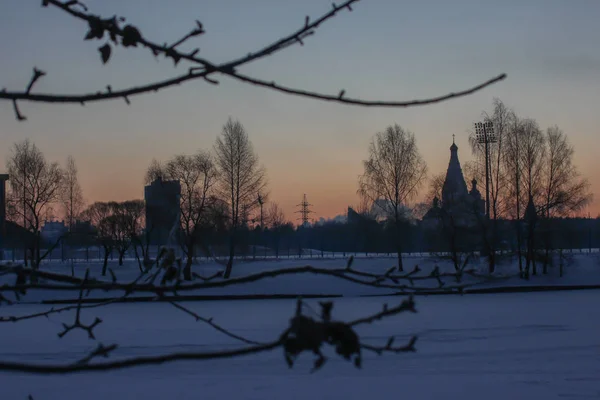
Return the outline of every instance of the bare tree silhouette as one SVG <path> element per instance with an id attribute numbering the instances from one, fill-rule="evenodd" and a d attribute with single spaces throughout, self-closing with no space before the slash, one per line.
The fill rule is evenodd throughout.
<path id="1" fill-rule="evenodd" d="M 77 172 L 77 168 L 74 157 L 69 155 L 67 160 L 62 182 L 62 186 L 60 194 L 60 198 L 68 226 L 69 231 L 71 231 L 76 220 L 80 215 L 83 210 L 85 204 L 83 196 L 83 192 L 78 180 Z"/>
<path id="2" fill-rule="evenodd" d="M 273 240 L 273 245 L 276 258 L 279 257 L 280 243 L 283 232 L 286 228 L 290 229 L 291 223 L 292 222 L 288 221 L 284 213 L 279 204 L 275 202 L 271 202 L 266 212 L 266 216 L 265 221 Z"/>
<path id="3" fill-rule="evenodd" d="M 547 274 L 550 260 L 550 251 L 554 248 L 553 239 L 553 233 L 549 223 L 550 218 L 563 217 L 571 215 L 576 212 L 581 210 L 593 200 L 588 180 L 582 177 L 573 163 L 574 148 L 569 142 L 566 134 L 556 125 L 546 129 L 545 138 L 546 149 L 542 163 L 541 193 L 537 205 L 537 211 L 541 219 L 539 223 L 541 238 L 543 246 L 543 273 Z M 561 274 L 563 265 L 561 252 L 560 258 Z"/>
<path id="4" fill-rule="evenodd" d="M 218 174 L 212 155 L 204 151 L 199 151 L 193 155 L 177 155 L 172 158 L 162 165 L 154 159 L 148 169 L 146 175 L 150 181 L 158 178 L 178 181 L 181 186 L 180 203 L 179 207 L 181 220 L 182 248 L 186 256 L 186 263 L 183 270 L 185 280 L 192 280 L 191 266 L 195 255 L 194 251 L 202 228 L 209 224 L 209 210 L 215 201 L 214 195 Z"/>
<path id="5" fill-rule="evenodd" d="M 428 206 L 432 205 L 436 197 L 441 204 L 442 198 L 442 190 L 445 179 L 445 174 L 444 172 L 433 175 L 429 180 L 429 188 L 427 193 L 425 197 L 425 202 Z"/>
<path id="6" fill-rule="evenodd" d="M 144 262 L 147 258 L 147 247 L 142 239 L 145 222 L 145 202 L 140 199 L 135 200 L 130 200 L 118 203 L 116 216 L 119 229 L 123 232 L 129 247 L 133 248 L 140 272 L 144 270 Z M 138 247 L 142 250 L 142 255 L 139 254 Z M 119 261 L 122 261 L 121 256 Z"/>
<path id="7" fill-rule="evenodd" d="M 113 209 L 107 202 L 95 202 L 82 212 L 82 218 L 90 222 L 95 228 L 96 241 L 103 247 L 104 252 L 102 270 L 102 276 L 105 276 L 108 268 L 108 260 L 115 246 L 114 236 L 116 235 L 116 221 L 113 217 Z"/>
<path id="8" fill-rule="evenodd" d="M 259 165 L 259 160 L 253 149 L 252 144 L 245 129 L 241 123 L 230 118 L 223 127 L 222 135 L 218 137 L 215 146 L 216 159 L 219 171 L 219 197 L 228 204 L 230 232 L 229 257 L 225 272 L 225 279 L 230 276 L 232 269 L 238 230 L 245 221 L 250 212 L 258 206 L 256 194 L 265 191 L 267 182 L 265 169 Z"/>
<path id="9" fill-rule="evenodd" d="M 569 142 L 567 135 L 556 125 L 547 129 L 545 137 L 546 149 L 543 162 L 542 185 L 543 199 L 541 212 L 547 218 L 565 216 L 580 210 L 592 200 L 588 180 L 582 177 L 573 163 L 574 148 Z"/>
<path id="10" fill-rule="evenodd" d="M 59 200 L 61 187 L 63 180 L 63 173 L 58 164 L 48 162 L 43 154 L 35 144 L 27 139 L 14 145 L 12 154 L 7 161 L 7 168 L 10 178 L 10 196 L 9 201 L 13 204 L 13 208 L 18 214 L 19 219 L 22 219 L 23 227 L 31 232 L 33 236 L 33 243 L 31 243 L 31 257 L 32 265 L 35 269 L 39 268 L 40 263 L 58 243 L 42 255 L 41 250 L 41 237 L 40 230 L 45 216 Z"/>
<path id="11" fill-rule="evenodd" d="M 369 199 L 371 203 L 380 207 L 387 217 L 391 217 L 395 228 L 398 265 L 399 269 L 403 269 L 402 260 L 401 225 L 405 217 L 403 208 L 407 206 L 407 202 L 415 197 L 426 178 L 427 170 L 426 164 L 419 152 L 414 135 L 396 124 L 387 128 L 384 132 L 377 133 L 370 143 L 368 159 L 364 161 L 364 172 L 359 179 L 359 187 L 358 191 L 360 195 Z"/>

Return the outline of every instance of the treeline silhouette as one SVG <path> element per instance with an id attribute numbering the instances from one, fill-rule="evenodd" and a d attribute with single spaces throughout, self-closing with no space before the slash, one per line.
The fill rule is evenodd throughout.
<path id="1" fill-rule="evenodd" d="M 332 252 L 340 256 L 356 254 L 395 253 L 395 226 L 385 221 L 378 221 L 366 215 L 356 214 L 350 222 L 329 221 L 305 226 L 295 226 L 289 222 L 280 226 L 261 229 L 260 225 L 244 225 L 239 229 L 236 256 L 252 259 L 302 257 L 330 257 Z M 556 218 L 547 220 L 539 229 L 537 248 L 590 250 L 600 248 L 600 218 Z M 50 255 L 50 259 L 64 258 L 97 259 L 106 255 L 103 251 L 90 249 L 102 247 L 104 238 L 99 237 L 96 228 L 87 223 L 76 223 L 72 231 Z M 423 221 L 404 221 L 402 232 L 407 253 L 444 253 L 453 251 L 445 234 L 440 230 L 432 230 Z M 222 223 L 204 227 L 196 242 L 195 258 L 218 258 L 227 256 L 230 232 Z M 517 243 L 514 233 L 514 221 L 502 219 L 499 223 L 500 251 L 511 254 L 516 252 Z M 471 235 L 463 235 L 459 252 L 485 252 L 482 241 L 475 228 Z M 119 258 L 118 244 L 113 242 L 114 254 L 109 252 L 110 257 Z M 125 253 L 133 255 L 136 244 L 131 243 Z M 49 248 L 56 243 L 52 240 L 47 240 L 43 247 Z M 14 242 L 14 252 L 19 259 L 19 244 Z M 162 244 L 156 243 L 151 251 L 155 251 Z M 144 234 L 139 242 L 147 240 Z"/>

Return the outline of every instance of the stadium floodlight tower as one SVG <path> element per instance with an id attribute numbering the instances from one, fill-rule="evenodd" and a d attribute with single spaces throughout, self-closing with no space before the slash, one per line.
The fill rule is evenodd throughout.
<path id="1" fill-rule="evenodd" d="M 482 122 L 475 122 L 475 132 L 477 143 L 484 145 L 485 159 L 485 170 L 486 192 L 486 215 L 488 219 L 490 216 L 490 200 L 489 181 L 490 169 L 489 156 L 490 144 L 497 143 L 498 139 L 495 133 L 492 121 L 488 120 Z"/>

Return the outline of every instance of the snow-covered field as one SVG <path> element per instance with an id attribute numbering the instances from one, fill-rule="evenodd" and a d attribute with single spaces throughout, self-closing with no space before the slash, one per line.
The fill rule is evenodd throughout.
<path id="1" fill-rule="evenodd" d="M 382 346 L 390 335 L 397 335 L 397 345 L 414 334 L 418 335 L 417 353 L 376 355 L 365 352 L 362 371 L 328 351 L 329 359 L 321 371 L 310 375 L 313 355 L 304 353 L 293 369 L 288 369 L 281 350 L 235 359 L 212 361 L 185 361 L 116 371 L 47 376 L 0 372 L 0 399 L 26 399 L 29 394 L 35 399 L 210 399 L 350 399 L 409 397 L 413 399 L 531 399 L 600 398 L 600 320 L 596 305 L 600 299 L 600 290 L 472 295 L 461 296 L 417 296 L 416 300 L 419 313 L 399 315 L 375 324 L 356 328 L 364 343 Z M 82 323 L 91 323 L 96 316 L 104 320 L 94 331 L 98 341 L 90 340 L 84 331 L 71 331 L 62 339 L 57 336 L 63 322 L 72 323 L 74 314 L 70 312 L 16 323 L 0 322 L 0 360 L 34 363 L 68 364 L 82 358 L 100 343 L 120 345 L 110 359 L 191 351 L 207 351 L 241 347 L 246 345 L 220 333 L 166 302 L 119 304 L 82 310 Z M 350 320 L 380 311 L 383 303 L 395 305 L 402 297 L 358 297 L 365 295 L 392 293 L 398 291 L 352 283 L 333 276 L 322 276 L 308 273 L 280 276 L 223 288 L 204 288 L 193 293 L 204 295 L 298 294 L 343 295 L 335 300 L 334 318 Z M 233 300 L 222 301 L 184 302 L 185 306 L 241 336 L 261 342 L 273 340 L 286 328 L 295 306 L 294 300 Z M 598 254 L 576 254 L 565 268 L 563 277 L 558 276 L 558 267 L 552 267 L 549 274 L 535 277 L 528 281 L 513 277 L 518 272 L 514 263 L 499 265 L 496 276 L 509 278 L 479 284 L 475 287 L 600 285 L 600 265 Z M 234 268 L 233 278 L 264 271 L 286 269 L 307 265 L 325 269 L 344 268 L 346 263 L 343 259 L 238 262 Z M 29 290 L 21 304 L 0 307 L 0 316 L 21 315 L 47 310 L 49 306 L 34 304 L 44 300 L 71 299 L 78 295 L 74 291 Z M 452 272 L 449 262 L 427 257 L 412 257 L 405 260 L 405 273 L 419 265 L 424 276 L 437 266 L 441 272 Z M 381 275 L 396 262 L 394 258 L 355 258 L 353 269 Z M 119 282 L 132 282 L 139 273 L 136 263 L 131 261 L 122 266 L 110 264 Z M 208 277 L 224 267 L 216 262 L 202 262 L 194 266 L 195 273 Z M 89 267 L 91 276 L 100 278 L 100 264 L 78 264 L 74 267 L 76 276 L 82 277 Z M 45 263 L 42 270 L 70 275 L 70 264 Z M 487 269 L 484 261 L 468 266 L 482 273 Z M 0 284 L 14 284 L 12 275 L 3 275 Z M 105 297 L 111 293 L 92 292 L 91 296 Z M 306 300 L 317 310 L 317 300 Z M 418 284 L 435 286 L 435 282 L 425 281 Z"/>
<path id="2" fill-rule="evenodd" d="M 293 369 L 288 369 L 279 350 L 259 355 L 220 361 L 187 361 L 101 373 L 47 376 L 0 372 L 0 399 L 21 400 L 30 395 L 35 399 L 147 399 L 400 399 L 531 399 L 600 398 L 600 318 L 597 310 L 600 290 L 578 291 L 416 297 L 418 314 L 402 314 L 372 325 L 360 326 L 358 332 L 365 343 L 383 345 L 389 335 L 398 335 L 398 343 L 415 333 L 419 335 L 416 353 L 376 355 L 366 353 L 361 371 L 328 351 L 330 358 L 321 371 L 310 375 L 312 355 L 304 353 Z M 82 311 L 82 322 L 91 322 L 97 315 L 105 321 L 95 329 L 98 340 L 105 344 L 120 343 L 114 358 L 129 356 L 228 348 L 242 345 L 166 303 L 116 304 Z M 0 360 L 47 363 L 69 363 L 82 357 L 98 344 L 81 331 L 73 331 L 60 340 L 57 336 L 63 322 L 72 323 L 73 314 L 58 314 L 48 318 L 0 324 Z M 201 315 L 215 317 L 215 322 L 251 339 L 266 341 L 273 339 L 285 328 L 294 309 L 294 300 L 245 300 L 247 301 L 190 302 L 184 304 Z M 347 320 L 379 311 L 383 302 L 394 304 L 402 298 L 347 298 L 335 299 L 334 317 Z M 0 309 L 3 315 L 32 313 L 48 306 L 21 304 Z M 306 300 L 316 308 L 318 301 Z"/>

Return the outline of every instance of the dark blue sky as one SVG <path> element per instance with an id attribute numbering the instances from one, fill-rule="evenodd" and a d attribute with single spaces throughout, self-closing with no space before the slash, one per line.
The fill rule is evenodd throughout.
<path id="1" fill-rule="evenodd" d="M 69 153 L 77 159 L 86 196 L 89 200 L 141 198 L 143 174 L 150 160 L 211 147 L 228 115 L 241 119 L 269 173 L 273 199 L 280 202 L 289 214 L 306 192 L 320 217 L 342 213 L 347 205 L 355 202 L 356 180 L 372 134 L 395 122 L 413 131 L 432 173 L 442 172 L 447 165 L 452 134 L 456 134 L 461 160 L 468 161 L 467 132 L 484 110 L 491 110 L 492 99 L 497 96 L 523 116 L 535 118 L 543 128 L 557 124 L 568 134 L 576 148 L 577 162 L 582 172 L 590 178 L 597 193 L 600 188 L 598 152 L 600 88 L 600 2 L 595 0 L 465 1 L 421 1 L 361 0 L 351 13 L 343 12 L 301 45 L 241 69 L 244 73 L 298 87 L 336 94 L 343 88 L 349 97 L 396 100 L 427 97 L 470 87 L 504 71 L 509 79 L 470 97 L 427 107 L 407 109 L 369 109 L 330 104 L 290 97 L 223 78 L 217 87 L 199 81 L 149 96 L 132 98 L 132 106 L 126 107 L 122 101 L 76 106 L 21 104 L 28 122 L 16 123 L 10 102 L 0 103 L 0 141 L 6 157 L 13 142 L 29 137 L 52 159 L 63 161 Z M 0 11 L 0 86 L 12 90 L 26 87 L 33 65 L 49 73 L 34 89 L 41 92 L 75 93 L 102 90 L 108 83 L 115 89 L 170 77 L 188 67 L 173 68 L 172 61 L 155 59 L 144 50 L 115 50 L 110 63 L 102 67 L 97 50 L 101 42 L 83 42 L 87 26 L 56 9 L 40 7 L 41 0 L 1 0 Z M 207 33 L 189 44 L 201 48 L 202 56 L 220 62 L 248 53 L 301 26 L 305 15 L 316 17 L 329 9 L 331 2 L 318 0 L 219 0 L 209 1 L 177 0 L 87 0 L 90 10 L 104 16 L 123 15 L 151 41 L 172 42 L 193 27 L 195 18 L 203 22 Z M 591 211 L 600 212 L 597 201 Z"/>

